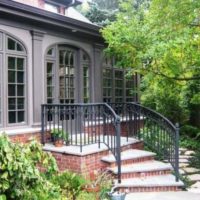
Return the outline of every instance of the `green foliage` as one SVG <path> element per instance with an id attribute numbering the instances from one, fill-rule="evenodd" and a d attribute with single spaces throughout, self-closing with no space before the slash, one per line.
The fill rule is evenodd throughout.
<path id="1" fill-rule="evenodd" d="M 84 3 L 83 6 L 80 10 L 80 12 L 84 15 L 92 22 L 100 26 L 105 26 L 109 24 L 116 19 L 116 14 L 118 11 L 119 5 L 118 0 L 108 0 L 110 1 L 104 0 L 93 0 L 91 3 L 90 1 L 88 7 L 85 11 L 84 7 Z"/>
<path id="2" fill-rule="evenodd" d="M 6 196 L 4 195 L 0 195 L 0 200 L 6 200 Z"/>
<path id="3" fill-rule="evenodd" d="M 200 139 L 200 129 L 199 129 L 196 127 L 189 125 L 185 125 L 181 127 L 180 130 L 180 135 L 185 137 L 189 137 L 195 139 Z"/>
<path id="4" fill-rule="evenodd" d="M 44 177 L 45 174 L 49 175 L 56 171 L 57 169 L 55 161 L 52 156 L 42 151 L 42 149 L 40 145 L 34 141 L 29 144 L 24 145 L 11 143 L 5 135 L 1 135 L 0 138 L 0 172 L 1 170 L 0 179 L 0 193 L 6 195 L 7 199 L 12 200 L 12 199 L 19 200 L 44 199 L 52 200 L 57 199 L 61 199 L 60 192 L 60 188 L 55 186 Z M 45 168 L 48 166 L 42 176 L 36 165 Z"/>
<path id="5" fill-rule="evenodd" d="M 95 194 L 91 193 L 86 193 L 88 192 L 81 191 L 78 197 L 77 196 L 77 200 L 96 200 L 96 198 Z"/>
<path id="6" fill-rule="evenodd" d="M 61 188 L 63 195 L 68 197 L 70 199 L 71 196 L 71 199 L 76 199 L 76 198 L 79 194 L 81 190 L 86 183 L 86 180 L 81 176 L 74 173 L 69 172 L 65 171 L 67 172 L 63 172 L 54 177 L 53 176 L 52 182 L 56 185 L 57 185 Z"/>
<path id="7" fill-rule="evenodd" d="M 200 149 L 200 129 L 196 127 L 189 125 L 185 125 L 180 128 L 180 144 L 181 146 L 186 148 L 189 149 L 196 150 Z"/>
<path id="8" fill-rule="evenodd" d="M 108 45 L 107 51 L 111 54 L 113 54 L 121 60 L 121 65 L 133 67 L 133 72 L 139 72 L 142 74 L 154 73 L 153 74 L 177 80 L 187 80 L 195 76 L 199 76 L 199 71 L 197 75 L 196 73 L 200 63 L 200 53 L 199 49 L 200 41 L 199 16 L 200 6 L 200 1 L 183 0 L 181 1 L 173 1 L 159 0 L 145 1 L 135 6 L 139 2 L 135 0 L 125 0 L 121 5 L 121 9 L 117 16 L 117 20 L 102 30 L 103 35 Z"/>
<path id="9" fill-rule="evenodd" d="M 69 134 L 62 129 L 54 128 L 55 129 L 51 130 L 51 134 L 54 138 L 55 140 L 58 139 L 62 139 L 66 141 L 70 140 L 69 139 Z"/>
<path id="10" fill-rule="evenodd" d="M 165 78 L 159 77 L 154 77 L 154 78 L 150 75 L 146 75 L 143 79 L 141 85 L 142 94 L 141 99 L 142 104 L 155 110 L 162 114 L 168 118 L 173 122 L 182 124 L 188 121 L 190 112 L 189 111 L 188 105 L 183 92 L 185 85 L 176 83 L 173 81 Z"/>

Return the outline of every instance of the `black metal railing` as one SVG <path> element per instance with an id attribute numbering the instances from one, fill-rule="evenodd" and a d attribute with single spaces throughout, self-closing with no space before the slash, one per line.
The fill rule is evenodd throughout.
<path id="1" fill-rule="evenodd" d="M 105 144 L 113 154 L 115 156 L 118 167 L 118 182 L 121 182 L 121 155 L 120 132 L 120 118 L 113 110 L 110 106 L 104 103 L 94 103 L 92 104 L 46 104 L 42 105 L 42 111 L 41 115 L 42 125 L 42 143 L 44 144 L 53 140 L 54 138 L 50 136 L 53 131 L 61 131 L 62 137 L 66 144 L 78 146 L 80 147 L 80 152 L 82 152 L 85 145 L 97 143 L 100 149 L 101 143 Z"/>
<path id="2" fill-rule="evenodd" d="M 160 114 L 156 112 L 137 103 L 111 103 L 110 105 L 116 113 L 118 115 L 121 117 L 121 134 L 127 137 L 127 141 L 131 137 L 135 137 L 139 139 L 143 139 L 144 143 L 152 150 L 155 151 L 160 159 L 167 160 L 171 164 L 174 170 L 177 182 L 179 179 L 179 130 L 178 126 L 173 125 L 169 120 Z"/>

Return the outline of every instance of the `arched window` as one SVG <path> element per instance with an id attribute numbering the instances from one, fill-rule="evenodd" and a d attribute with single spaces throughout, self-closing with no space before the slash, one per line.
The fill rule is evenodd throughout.
<path id="1" fill-rule="evenodd" d="M 64 45 L 56 45 L 47 49 L 46 60 L 46 89 L 47 103 L 60 103 L 69 104 L 77 102 L 82 102 L 87 103 L 90 99 L 90 85 L 89 81 L 90 77 L 90 61 L 89 57 L 87 53 L 80 49 L 62 44 Z"/>
<path id="2" fill-rule="evenodd" d="M 2 42 L 2 47 L 0 47 L 0 75 L 3 71 L 4 76 L 0 76 L 0 124 L 5 127 L 10 125 L 17 124 L 25 124 L 26 120 L 26 81 L 26 52 L 24 46 L 20 42 L 4 33 L 0 33 L 0 39 Z"/>

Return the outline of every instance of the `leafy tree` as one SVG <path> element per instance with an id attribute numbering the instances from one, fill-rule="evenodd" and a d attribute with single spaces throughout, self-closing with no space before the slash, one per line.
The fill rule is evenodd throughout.
<path id="1" fill-rule="evenodd" d="M 200 31 L 199 27 L 200 25 L 199 21 L 200 1 L 183 0 L 179 1 L 163 0 L 152 0 L 149 4 L 149 1 L 145 1 L 140 4 L 136 1 L 132 0 L 127 0 L 121 4 L 121 10 L 117 15 L 117 20 L 110 25 L 104 28 L 102 32 L 105 39 L 108 44 L 107 52 L 116 54 L 121 61 L 120 64 L 126 66 L 132 66 L 134 72 L 139 72 L 143 74 L 151 73 L 171 79 L 183 81 L 184 80 L 192 80 L 199 79 L 200 75 L 193 73 L 200 68 L 200 53 L 199 49 L 200 45 Z"/>
<path id="2" fill-rule="evenodd" d="M 116 13 L 117 13 L 119 8 L 119 4 L 118 0 L 93 0 L 93 1 L 83 4 L 84 5 L 80 8 L 79 6 L 79 11 L 84 15 L 92 22 L 100 26 L 105 26 L 109 24 L 116 19 Z"/>
<path id="3" fill-rule="evenodd" d="M 125 67 L 132 66 L 132 73 L 138 73 L 142 74 L 143 80 L 143 90 L 142 101 L 161 112 L 175 122 L 178 120 L 183 123 L 189 120 L 194 126 L 200 126 L 200 87 L 199 87 L 200 73 L 200 1 L 186 0 L 177 1 L 167 0 L 146 0 L 142 1 L 130 0 L 126 0 L 121 4 L 120 11 L 117 15 L 117 19 L 101 31 L 108 45 L 106 53 L 117 56 L 118 64 Z"/>

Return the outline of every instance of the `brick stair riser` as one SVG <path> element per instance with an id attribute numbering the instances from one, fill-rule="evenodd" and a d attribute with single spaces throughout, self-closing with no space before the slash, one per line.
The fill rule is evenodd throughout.
<path id="1" fill-rule="evenodd" d="M 154 186 L 156 187 L 123 187 L 118 190 L 121 192 L 133 193 L 138 192 L 163 192 L 167 191 L 165 192 L 172 191 L 180 191 L 182 190 L 178 187 L 176 186 L 158 186 L 160 187 Z"/>
<path id="2" fill-rule="evenodd" d="M 161 170 L 163 171 L 158 170 L 160 171 L 155 171 L 139 172 L 134 172 L 122 173 L 121 176 L 122 179 L 137 178 L 144 178 L 144 176 L 147 177 L 152 176 L 156 176 L 169 174 L 172 172 L 169 170 Z"/>
<path id="3" fill-rule="evenodd" d="M 123 160 L 121 161 L 121 165 L 127 165 L 132 164 L 139 163 L 147 161 L 151 161 L 154 160 L 154 156 L 148 156 L 146 157 L 134 159 Z M 112 167 L 110 168 L 115 167 L 118 165 L 114 162 L 112 163 L 108 163 L 109 167 Z"/>
<path id="4" fill-rule="evenodd" d="M 128 150 L 133 149 L 143 150 L 144 148 L 144 143 L 142 141 L 138 141 L 137 143 L 126 145 L 121 147 L 121 152 Z"/>

